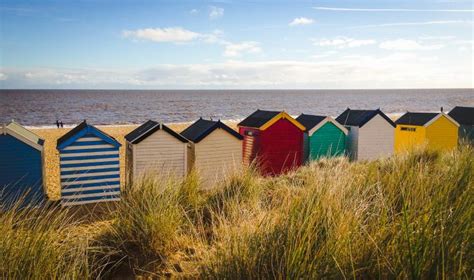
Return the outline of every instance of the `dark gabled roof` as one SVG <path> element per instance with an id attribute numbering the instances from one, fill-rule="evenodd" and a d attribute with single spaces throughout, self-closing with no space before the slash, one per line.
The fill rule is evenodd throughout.
<path id="1" fill-rule="evenodd" d="M 180 141 L 184 143 L 190 142 L 188 140 L 168 127 L 164 125 L 154 121 L 149 120 L 143 124 L 125 136 L 125 139 L 129 142 L 133 144 L 137 144 L 144 140 L 149 136 L 160 129 L 162 129 Z"/>
<path id="2" fill-rule="evenodd" d="M 88 126 L 88 125 L 85 119 L 84 121 L 80 123 L 80 124 L 69 131 L 57 140 L 57 144 L 58 146 L 67 140 L 71 137 L 79 132 Z"/>
<path id="3" fill-rule="evenodd" d="M 474 125 L 474 107 L 463 107 L 457 106 L 451 110 L 448 115 L 461 125 Z"/>
<path id="4" fill-rule="evenodd" d="M 407 112 L 402 116 L 394 123 L 402 125 L 408 125 L 423 126 L 426 124 L 438 115 L 440 114 L 438 113 L 425 113 Z"/>
<path id="5" fill-rule="evenodd" d="M 273 111 L 257 110 L 238 124 L 238 126 L 250 127 L 255 128 L 259 128 L 265 124 L 281 112 L 277 111 Z"/>
<path id="6" fill-rule="evenodd" d="M 347 126 L 356 126 L 361 127 L 371 120 L 371 119 L 377 115 L 381 116 L 395 128 L 395 123 L 379 109 L 375 110 L 352 110 L 348 108 L 340 115 L 335 119 L 341 124 Z"/>
<path id="7" fill-rule="evenodd" d="M 135 140 L 142 136 L 147 132 L 157 127 L 158 127 L 159 130 L 159 123 L 151 120 L 148 120 L 140 126 L 129 133 L 124 137 L 126 140 L 133 143 L 133 140 Z"/>
<path id="8" fill-rule="evenodd" d="M 296 118 L 296 120 L 302 124 L 306 129 L 308 132 L 326 118 L 326 116 L 312 115 L 301 114 L 301 115 Z"/>
<path id="9" fill-rule="evenodd" d="M 80 124 L 69 131 L 57 140 L 57 147 L 61 146 L 63 143 L 67 141 L 78 133 L 84 129 L 89 128 L 90 131 L 94 131 L 95 134 L 101 135 L 103 139 L 105 136 L 106 141 L 107 141 L 114 145 L 119 146 L 121 145 L 116 139 L 103 131 L 98 129 L 91 125 L 87 124 L 86 120 L 80 123 Z"/>
<path id="10" fill-rule="evenodd" d="M 205 120 L 201 118 L 195 122 L 183 131 L 182 131 L 181 135 L 195 143 L 199 142 L 216 129 L 220 128 L 223 129 L 233 136 L 241 140 L 244 138 L 237 132 L 226 125 L 220 121 Z"/>

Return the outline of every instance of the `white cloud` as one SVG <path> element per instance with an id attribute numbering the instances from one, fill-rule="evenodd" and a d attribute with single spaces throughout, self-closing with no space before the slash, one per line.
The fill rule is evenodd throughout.
<path id="1" fill-rule="evenodd" d="M 337 51 L 326 51 L 328 52 L 321 53 L 314 55 L 311 56 L 311 58 L 316 59 L 326 58 L 338 53 Z"/>
<path id="2" fill-rule="evenodd" d="M 163 88 L 323 88 L 417 88 L 473 87 L 471 57 L 455 62 L 433 58 L 432 54 L 424 56 L 418 53 L 402 52 L 378 56 L 372 55 L 360 56 L 334 56 L 331 60 L 317 61 L 275 60 L 250 62 L 242 61 L 229 61 L 221 63 L 176 65 L 164 64 L 149 68 L 138 70 L 128 70 L 120 71 L 113 69 L 60 69 L 56 68 L 28 69 L 2 69 L 2 73 L 8 74 L 8 79 L 0 82 L 0 86 L 12 88 L 129 88 L 137 89 L 142 88 L 154 89 Z"/>
<path id="3" fill-rule="evenodd" d="M 441 41 L 452 40 L 456 38 L 456 36 L 446 35 L 448 36 L 423 36 L 419 37 L 420 40 L 427 41 Z"/>
<path id="4" fill-rule="evenodd" d="M 142 40 L 148 40 L 156 42 L 175 42 L 173 43 L 188 42 L 194 40 L 201 37 L 202 35 L 198 33 L 179 27 L 170 27 L 168 28 L 149 28 L 134 30 L 124 30 L 122 33 L 123 36 L 127 38 L 132 38 Z"/>
<path id="5" fill-rule="evenodd" d="M 225 46 L 224 54 L 223 55 L 227 57 L 238 57 L 242 55 L 244 53 L 260 53 L 261 51 L 260 45 L 258 42 L 250 41 L 244 41 L 246 42 L 236 43 L 226 43 Z"/>
<path id="6" fill-rule="evenodd" d="M 187 43 L 197 41 L 212 44 L 217 44 L 223 46 L 224 48 L 223 56 L 230 57 L 239 57 L 245 54 L 261 52 L 261 48 L 259 43 L 254 41 L 232 42 L 222 39 L 224 32 L 218 29 L 215 30 L 211 33 L 201 33 L 195 32 L 178 27 L 172 27 L 170 28 L 149 28 L 134 30 L 123 30 L 122 35 L 126 38 L 131 38 L 135 40 L 147 40 L 160 43 L 164 42 L 181 43 Z"/>
<path id="7" fill-rule="evenodd" d="M 370 28 L 387 27 L 408 26 L 413 26 L 434 25 L 444 25 L 459 24 L 463 24 L 472 25 L 474 21 L 462 20 L 442 20 L 440 21 L 435 21 L 413 22 L 401 22 L 389 23 L 379 24 L 365 25 L 361 25 L 350 27 L 353 28 Z"/>
<path id="8" fill-rule="evenodd" d="M 406 39 L 398 39 L 394 40 L 390 40 L 379 43 L 379 47 L 386 50 L 399 51 L 419 51 L 432 50 L 436 50 L 440 49 L 444 47 L 445 46 L 441 44 L 429 45 L 423 45 L 417 42 L 417 41 Z"/>
<path id="9" fill-rule="evenodd" d="M 342 36 L 339 36 L 332 39 L 321 39 L 319 40 L 313 39 L 313 45 L 323 47 L 334 47 L 339 49 L 348 48 L 361 47 L 359 46 L 371 45 L 376 43 L 376 40 L 370 39 L 358 39 L 350 38 Z"/>
<path id="10" fill-rule="evenodd" d="M 191 14 L 198 14 L 199 12 L 199 10 L 197 9 L 192 9 L 188 12 Z"/>
<path id="11" fill-rule="evenodd" d="M 456 40 L 452 43 L 457 46 L 459 51 L 464 52 L 474 52 L 474 40 Z"/>
<path id="12" fill-rule="evenodd" d="M 289 23 L 289 26 L 306 25 L 312 24 L 314 21 L 313 19 L 302 17 L 301 17 L 293 19 L 294 20 Z"/>
<path id="13" fill-rule="evenodd" d="M 5 80 L 9 77 L 5 74 L 0 72 L 0 81 Z"/>
<path id="14" fill-rule="evenodd" d="M 461 12 L 461 13 L 465 12 L 469 13 L 474 12 L 474 10 L 472 9 L 416 9 L 394 8 L 357 8 L 335 7 L 315 7 L 313 8 L 317 10 L 336 11 L 361 12 Z"/>
<path id="15" fill-rule="evenodd" d="M 208 34 L 201 34 L 201 36 L 200 36 L 203 41 L 207 43 L 212 43 L 225 44 L 226 42 L 226 41 L 221 39 L 222 35 L 223 37 L 224 32 L 218 29 L 215 29 L 212 33 Z"/>
<path id="16" fill-rule="evenodd" d="M 209 8 L 210 10 L 209 17 L 212 21 L 213 20 L 220 18 L 224 15 L 224 10 L 223 8 L 214 6 L 210 6 Z"/>

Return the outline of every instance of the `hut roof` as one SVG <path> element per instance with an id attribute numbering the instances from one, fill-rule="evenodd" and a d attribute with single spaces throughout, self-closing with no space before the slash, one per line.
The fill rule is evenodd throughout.
<path id="1" fill-rule="evenodd" d="M 280 111 L 273 111 L 257 110 L 238 124 L 238 126 L 257 128 L 261 130 L 264 130 L 280 119 L 284 118 L 288 120 L 300 129 L 304 131 L 305 130 L 304 126 L 297 121 L 285 112 L 284 111 L 278 112 Z"/>
<path id="2" fill-rule="evenodd" d="M 226 131 L 233 136 L 240 140 L 244 139 L 240 134 L 223 123 L 219 119 L 218 121 L 206 120 L 201 118 L 195 122 L 184 130 L 181 135 L 195 143 L 199 142 L 216 129 L 220 128 Z"/>
<path id="3" fill-rule="evenodd" d="M 328 122 L 332 123 L 333 124 L 340 129 L 343 133 L 347 135 L 349 130 L 332 118 L 328 116 L 324 116 L 312 115 L 301 114 L 296 120 L 302 124 L 303 125 L 304 125 L 307 131 L 310 136 L 322 127 Z"/>
<path id="4" fill-rule="evenodd" d="M 57 148 L 60 149 L 65 147 L 69 145 L 77 139 L 83 136 L 88 133 L 91 133 L 102 139 L 112 145 L 118 147 L 122 146 L 115 138 L 89 124 L 85 120 L 77 126 L 69 131 L 57 140 Z"/>
<path id="5" fill-rule="evenodd" d="M 448 115 L 442 112 L 438 113 L 422 113 L 408 112 L 405 114 L 396 121 L 396 124 L 405 125 L 425 126 L 425 127 L 430 125 L 442 116 L 444 116 L 450 121 L 457 126 L 459 126 L 459 124 L 452 118 Z"/>
<path id="6" fill-rule="evenodd" d="M 407 125 L 423 126 L 429 122 L 439 114 L 440 113 L 424 113 L 408 112 L 403 115 L 395 122 L 396 124 Z"/>
<path id="7" fill-rule="evenodd" d="M 301 114 L 301 115 L 296 118 L 296 120 L 302 124 L 306 129 L 308 131 L 310 130 L 320 123 L 325 119 L 326 119 L 326 116 L 312 115 Z"/>
<path id="8" fill-rule="evenodd" d="M 448 115 L 455 120 L 460 124 L 465 125 L 474 125 L 474 107 L 466 107 L 456 106 L 450 111 Z"/>
<path id="9" fill-rule="evenodd" d="M 137 144 L 144 140 L 158 130 L 162 129 L 180 141 L 184 143 L 190 142 L 188 140 L 168 127 L 155 121 L 149 120 L 143 124 L 125 136 L 125 139 L 129 142 L 133 144 Z"/>
<path id="10" fill-rule="evenodd" d="M 239 126 L 251 127 L 258 128 L 262 126 L 269 121 L 279 114 L 281 112 L 275 111 L 274 111 L 257 110 L 249 116 L 240 122 L 238 125 Z"/>
<path id="11" fill-rule="evenodd" d="M 374 117 L 379 114 L 382 117 L 394 127 L 395 127 L 395 123 L 379 109 L 375 110 L 354 110 L 347 108 L 343 113 L 336 118 L 336 121 L 343 125 L 350 126 L 355 126 L 362 127 Z"/>
<path id="12" fill-rule="evenodd" d="M 17 123 L 12 121 L 11 123 L 5 126 L 1 127 L 0 134 L 6 134 L 10 135 L 31 146 L 36 149 L 41 151 L 43 150 L 44 140 L 34 133 L 28 130 L 22 126 Z"/>

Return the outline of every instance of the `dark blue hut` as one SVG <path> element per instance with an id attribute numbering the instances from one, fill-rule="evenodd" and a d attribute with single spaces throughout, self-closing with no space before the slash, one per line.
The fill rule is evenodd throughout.
<path id="1" fill-rule="evenodd" d="M 60 155 L 61 205 L 76 205 L 108 201 L 115 201 L 120 200 L 120 177 L 119 154 L 120 143 L 117 140 L 84 121 L 59 139 L 56 145 Z"/>
<path id="2" fill-rule="evenodd" d="M 30 204 L 34 205 L 45 201 L 45 192 L 43 186 L 43 148 L 44 140 L 15 122 L 13 122 L 8 125 L 0 127 L 0 200 L 3 205 L 8 207 L 13 205 L 20 199 L 22 205 Z"/>

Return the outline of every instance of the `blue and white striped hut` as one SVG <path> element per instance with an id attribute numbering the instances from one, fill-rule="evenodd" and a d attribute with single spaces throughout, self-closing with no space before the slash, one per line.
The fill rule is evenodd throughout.
<path id="1" fill-rule="evenodd" d="M 11 122 L 9 125 L 0 127 L 0 199 L 3 205 L 7 207 L 13 206 L 19 198 L 22 200 L 21 205 L 34 204 L 38 204 L 45 201 L 45 194 L 43 186 L 43 181 L 44 165 L 43 148 L 44 140 L 15 122 Z"/>
<path id="2" fill-rule="evenodd" d="M 99 202 L 120 200 L 120 177 L 119 154 L 120 143 L 117 140 L 84 121 L 59 139 L 58 138 L 57 147 L 60 157 L 61 205 L 78 205 Z"/>

